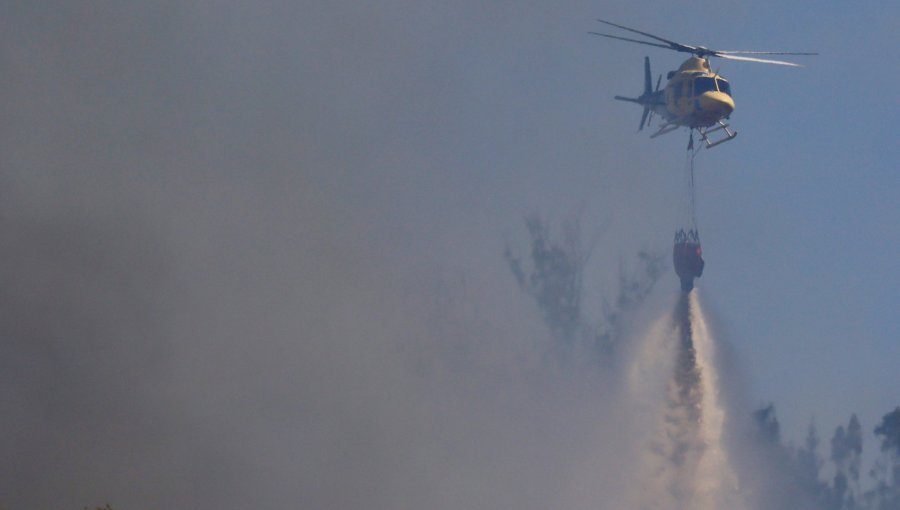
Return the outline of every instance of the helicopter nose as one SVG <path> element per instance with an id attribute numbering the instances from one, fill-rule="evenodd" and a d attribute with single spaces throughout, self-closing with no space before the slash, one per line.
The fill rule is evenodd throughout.
<path id="1" fill-rule="evenodd" d="M 700 103 L 702 110 L 712 113 L 719 118 L 727 117 L 733 112 L 735 105 L 733 99 L 728 95 L 724 93 L 716 91 L 710 91 L 703 94 L 700 99 Z"/>

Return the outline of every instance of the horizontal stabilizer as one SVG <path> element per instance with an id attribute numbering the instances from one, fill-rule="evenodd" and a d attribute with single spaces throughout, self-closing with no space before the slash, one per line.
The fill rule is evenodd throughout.
<path id="1" fill-rule="evenodd" d="M 621 101 L 634 102 L 634 103 L 643 104 L 642 100 L 638 98 L 631 98 L 619 96 L 615 96 L 614 98 Z"/>

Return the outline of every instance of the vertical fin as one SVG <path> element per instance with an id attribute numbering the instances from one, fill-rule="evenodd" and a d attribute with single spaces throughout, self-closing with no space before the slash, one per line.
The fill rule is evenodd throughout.
<path id="1" fill-rule="evenodd" d="M 644 95 L 648 95 L 653 92 L 652 87 L 652 82 L 649 57 L 645 56 L 644 68 L 645 72 L 644 89 Z"/>

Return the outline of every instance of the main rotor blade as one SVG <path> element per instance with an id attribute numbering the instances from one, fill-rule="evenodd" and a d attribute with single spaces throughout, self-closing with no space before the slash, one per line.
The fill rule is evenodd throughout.
<path id="1" fill-rule="evenodd" d="M 671 49 L 677 51 L 691 53 L 702 58 L 713 56 L 729 60 L 763 63 L 796 67 L 803 67 L 802 65 L 785 61 L 739 56 L 737 55 L 819 55 L 814 52 L 785 52 L 751 51 L 733 50 L 735 51 L 715 50 L 700 46 L 692 46 L 676 42 L 645 32 L 601 19 L 597 19 L 599 22 L 650 38 L 667 44 L 662 44 L 625 37 L 596 32 L 588 32 L 594 35 L 647 45 Z"/>
<path id="2" fill-rule="evenodd" d="M 736 56 L 729 54 L 724 54 L 716 53 L 712 55 L 728 60 L 743 61 L 772 64 L 789 66 L 794 67 L 803 67 L 802 65 L 790 62 L 774 60 L 762 59 L 750 57 L 746 57 Z"/>
<path id="3" fill-rule="evenodd" d="M 759 51 L 729 51 L 715 50 L 715 54 L 746 54 L 769 55 L 820 55 L 816 52 L 781 52 Z"/>
<path id="4" fill-rule="evenodd" d="M 698 48 L 668 40 L 658 36 L 621 25 L 597 18 L 599 22 L 648 37 L 668 44 L 668 47 L 677 51 L 689 52 L 691 53 L 695 52 Z"/>
<path id="5" fill-rule="evenodd" d="M 622 40 L 636 43 L 654 46 L 668 49 L 672 49 L 670 46 L 666 45 L 633 39 L 595 32 L 589 32 L 589 34 L 610 38 Z"/>

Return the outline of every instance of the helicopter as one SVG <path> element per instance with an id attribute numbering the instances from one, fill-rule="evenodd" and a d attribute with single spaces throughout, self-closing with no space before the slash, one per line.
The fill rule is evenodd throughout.
<path id="1" fill-rule="evenodd" d="M 594 35 L 673 50 L 692 54 L 677 70 L 668 72 L 666 87 L 660 91 L 662 74 L 658 79 L 653 90 L 649 56 L 644 59 L 644 93 L 636 98 L 615 96 L 615 99 L 640 104 L 643 108 L 639 131 L 652 120 L 653 114 L 657 114 L 662 120 L 660 127 L 650 138 L 654 138 L 682 127 L 688 127 L 691 131 L 689 149 L 693 149 L 693 130 L 697 131 L 708 149 L 734 139 L 738 134 L 726 123 L 735 107 L 729 81 L 710 68 L 709 57 L 716 57 L 728 60 L 752 62 L 797 67 L 802 65 L 786 61 L 765 59 L 747 55 L 818 55 L 812 52 L 726 51 L 679 43 L 651 34 L 604 20 L 598 19 L 601 23 L 644 36 L 658 42 L 636 39 L 596 32 L 588 32 Z M 721 131 L 722 137 L 714 141 L 709 135 Z"/>

